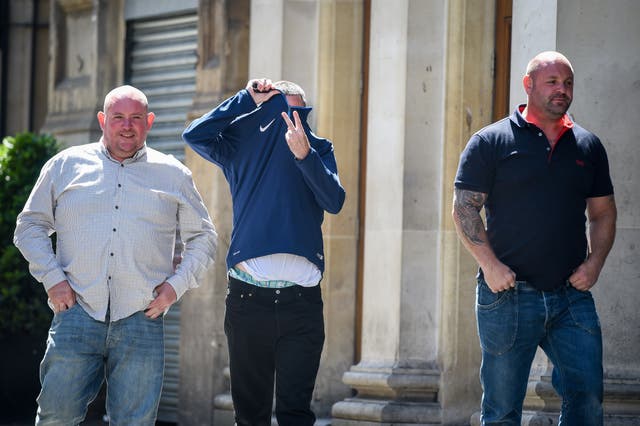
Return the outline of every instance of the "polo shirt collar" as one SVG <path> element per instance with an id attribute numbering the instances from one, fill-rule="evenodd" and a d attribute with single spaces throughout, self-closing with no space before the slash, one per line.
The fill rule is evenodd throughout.
<path id="1" fill-rule="evenodd" d="M 527 105 L 525 104 L 520 104 L 516 109 L 512 115 L 510 116 L 510 120 L 520 127 L 528 127 L 532 125 L 536 125 L 535 123 L 529 122 L 523 117 L 522 113 Z M 569 115 L 565 113 L 563 117 L 562 116 L 563 133 L 567 130 L 572 128 L 574 124 Z"/>

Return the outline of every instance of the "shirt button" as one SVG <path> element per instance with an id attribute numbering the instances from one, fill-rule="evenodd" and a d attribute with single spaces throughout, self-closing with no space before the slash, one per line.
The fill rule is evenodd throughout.
<path id="1" fill-rule="evenodd" d="M 550 151 L 550 147 L 547 147 L 546 150 L 549 151 Z"/>
<path id="2" fill-rule="evenodd" d="M 119 206 L 117 205 L 116 204 L 115 209 L 119 209 Z"/>
<path id="3" fill-rule="evenodd" d="M 115 253 L 110 253 L 110 257 L 111 255 L 113 258 L 114 254 Z"/>
<path id="4" fill-rule="evenodd" d="M 279 303 L 278 299 L 275 299 L 274 303 L 277 303 L 275 304 Z"/>
<path id="5" fill-rule="evenodd" d="M 539 131 L 538 136 L 542 136 L 543 135 L 541 131 L 540 133 Z"/>
<path id="6" fill-rule="evenodd" d="M 116 228 L 113 228 L 113 232 L 116 232 Z"/>
<path id="7" fill-rule="evenodd" d="M 120 184 L 116 185 L 120 188 L 122 185 Z"/>
<path id="8" fill-rule="evenodd" d="M 112 277 L 110 276 L 108 276 L 108 280 L 111 280 Z"/>
<path id="9" fill-rule="evenodd" d="M 124 164 L 121 163 L 121 165 L 120 163 L 121 167 L 124 167 Z"/>
<path id="10" fill-rule="evenodd" d="M 278 288 L 275 292 L 276 294 L 280 294 L 280 290 Z"/>

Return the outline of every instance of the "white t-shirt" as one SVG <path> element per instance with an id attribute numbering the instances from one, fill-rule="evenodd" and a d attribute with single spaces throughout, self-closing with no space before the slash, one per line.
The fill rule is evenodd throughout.
<path id="1" fill-rule="evenodd" d="M 275 254 L 249 259 L 240 263 L 240 268 L 250 274 L 255 280 L 262 281 L 266 281 L 279 280 L 292 282 L 304 287 L 311 287 L 317 285 L 320 281 L 321 277 L 321 273 L 317 266 L 304 257 L 292 254 L 284 253 L 277 253 Z"/>

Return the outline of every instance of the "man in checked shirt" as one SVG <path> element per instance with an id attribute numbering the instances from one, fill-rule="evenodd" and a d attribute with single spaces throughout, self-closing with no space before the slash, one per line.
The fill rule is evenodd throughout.
<path id="1" fill-rule="evenodd" d="M 187 290 L 194 288 L 214 259 L 216 244 L 215 229 L 187 168 L 174 158 L 147 147 L 145 141 L 155 117 L 148 109 L 147 97 L 139 90 L 130 86 L 120 86 L 106 95 L 103 110 L 96 115 L 103 133 L 99 142 L 69 148 L 56 155 L 45 164 L 24 208 L 18 217 L 14 242 L 28 261 L 32 275 L 45 286 L 54 315 L 40 374 L 42 389 L 38 397 L 37 425 L 75 425 L 81 422 L 105 378 L 108 384 L 106 407 L 112 425 L 154 425 L 162 387 L 164 359 L 163 332 L 163 315 Z M 174 268 L 173 261 L 177 228 L 184 243 L 181 263 Z M 56 232 L 56 248 L 54 252 L 49 236 Z"/>

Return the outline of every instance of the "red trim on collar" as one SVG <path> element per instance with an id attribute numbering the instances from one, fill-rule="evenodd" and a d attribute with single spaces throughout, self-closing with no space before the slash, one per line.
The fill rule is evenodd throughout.
<path id="1" fill-rule="evenodd" d="M 564 127 L 568 128 L 572 128 L 574 124 L 573 122 L 568 115 L 566 112 L 562 118 L 562 123 Z"/>
<path id="2" fill-rule="evenodd" d="M 565 113 L 561 120 L 563 126 L 558 136 L 558 140 L 563 136 L 565 132 L 572 128 L 573 128 L 574 123 L 573 122 L 568 115 L 568 114 Z"/>
<path id="3" fill-rule="evenodd" d="M 560 121 L 562 128 L 558 136 L 558 141 L 566 131 L 572 128 L 574 124 L 570 117 L 565 113 Z M 531 120 L 523 117 L 527 123 L 535 125 L 540 128 L 542 128 L 535 120 Z M 521 114 L 526 107 L 526 103 L 525 105 L 519 105 L 518 109 Z"/>

